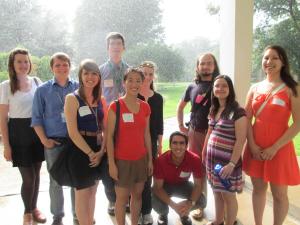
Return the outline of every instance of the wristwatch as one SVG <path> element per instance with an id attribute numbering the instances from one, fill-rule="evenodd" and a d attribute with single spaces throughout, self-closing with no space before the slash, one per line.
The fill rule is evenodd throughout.
<path id="1" fill-rule="evenodd" d="M 190 201 L 192 205 L 193 208 L 196 204 L 196 201 L 194 201 L 190 199 L 187 201 Z"/>

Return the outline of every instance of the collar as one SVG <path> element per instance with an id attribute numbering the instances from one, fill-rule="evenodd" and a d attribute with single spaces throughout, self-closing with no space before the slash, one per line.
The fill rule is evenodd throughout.
<path id="1" fill-rule="evenodd" d="M 167 163 L 173 165 L 177 167 L 179 167 L 185 163 L 186 159 L 187 150 L 185 153 L 184 158 L 181 163 L 182 164 L 177 165 L 176 166 L 172 160 L 172 156 L 171 158 L 172 154 L 171 150 L 168 150 L 166 153 L 166 159 Z"/>
<path id="2" fill-rule="evenodd" d="M 74 84 L 74 80 L 72 80 L 68 77 L 65 87 L 69 85 L 70 84 Z M 52 85 L 58 85 L 59 87 L 59 85 L 56 78 L 54 77 L 51 81 Z"/>

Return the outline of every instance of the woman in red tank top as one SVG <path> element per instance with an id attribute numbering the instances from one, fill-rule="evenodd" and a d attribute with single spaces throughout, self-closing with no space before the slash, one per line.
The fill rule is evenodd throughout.
<path id="1" fill-rule="evenodd" d="M 279 46 L 269 46 L 265 49 L 262 61 L 262 68 L 266 75 L 266 79 L 252 86 L 248 94 L 245 107 L 250 125 L 254 116 L 255 122 L 249 126 L 248 135 L 248 144 L 244 153 L 243 164 L 243 168 L 246 174 L 250 176 L 253 186 L 253 191 L 252 196 L 255 224 L 262 225 L 263 212 L 265 207 L 267 187 L 269 183 L 273 197 L 274 219 L 274 224 L 279 225 L 283 223 L 288 211 L 288 205 L 289 205 L 287 193 L 288 185 L 296 185 L 300 183 L 300 172 L 292 140 L 300 130 L 300 89 L 297 83 L 292 77 L 290 73 L 288 59 L 285 50 Z M 290 114 L 293 118 L 293 124 L 289 126 Z"/>

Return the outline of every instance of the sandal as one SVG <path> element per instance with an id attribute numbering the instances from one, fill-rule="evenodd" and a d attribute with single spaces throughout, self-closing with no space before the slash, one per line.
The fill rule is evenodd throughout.
<path id="1" fill-rule="evenodd" d="M 216 224 L 213 222 L 209 222 L 205 225 L 216 225 L 218 224 Z M 224 225 L 224 222 L 223 222 L 219 224 L 218 225 Z"/>

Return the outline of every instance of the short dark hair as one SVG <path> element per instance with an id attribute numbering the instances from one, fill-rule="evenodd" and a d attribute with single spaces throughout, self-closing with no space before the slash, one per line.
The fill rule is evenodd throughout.
<path id="1" fill-rule="evenodd" d="M 121 33 L 117 32 L 111 32 L 107 34 L 106 39 L 107 47 L 108 49 L 110 40 L 122 39 L 121 40 L 124 48 L 125 46 L 125 39 L 123 35 Z"/>
<path id="2" fill-rule="evenodd" d="M 69 56 L 65 53 L 61 52 L 56 52 L 58 53 L 55 53 L 51 56 L 50 61 L 50 67 L 53 68 L 55 58 L 56 59 L 58 59 L 66 62 L 70 65 L 68 66 L 71 67 L 71 61 Z"/>
<path id="3" fill-rule="evenodd" d="M 140 67 L 131 67 L 127 69 L 124 75 L 123 79 L 124 83 L 127 79 L 129 74 L 132 73 L 136 73 L 140 75 L 143 82 L 145 78 L 144 75 L 144 74 Z"/>
<path id="4" fill-rule="evenodd" d="M 188 136 L 184 133 L 180 131 L 176 131 L 172 133 L 171 134 L 169 138 L 169 145 L 170 147 L 174 136 L 180 136 L 184 138 L 186 146 L 187 144 L 188 146 Z"/>

